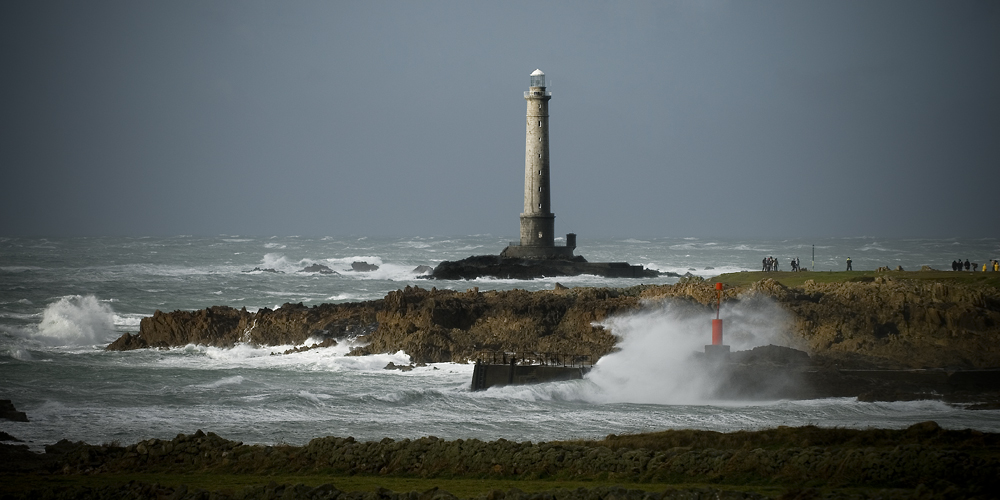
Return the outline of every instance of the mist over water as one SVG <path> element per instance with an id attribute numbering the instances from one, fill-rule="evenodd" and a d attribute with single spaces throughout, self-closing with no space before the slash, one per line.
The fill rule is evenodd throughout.
<path id="1" fill-rule="evenodd" d="M 383 369 L 387 363 L 409 364 L 409 356 L 402 352 L 360 357 L 347 356 L 351 344 L 284 355 L 293 346 L 216 348 L 192 345 L 168 350 L 105 352 L 103 347 L 125 332 L 137 332 L 140 320 L 156 311 L 191 310 L 217 305 L 256 309 L 300 302 L 306 305 L 376 299 L 404 286 L 464 290 L 552 289 L 557 282 L 566 286 L 632 286 L 638 280 L 585 276 L 524 281 L 488 279 L 444 282 L 420 280 L 414 268 L 478 254 L 497 254 L 512 237 L 484 235 L 462 237 L 348 238 L 251 237 L 230 235 L 217 237 L 32 239 L 0 237 L 0 399 L 10 399 L 32 422 L 0 422 L 0 430 L 25 440 L 34 450 L 63 438 L 94 443 L 164 438 L 201 429 L 246 442 L 303 444 L 320 435 L 353 436 L 358 439 L 438 437 L 546 441 L 678 428 L 695 428 L 725 431 L 787 425 L 902 427 L 933 419 L 945 427 L 1000 431 L 1000 411 L 963 411 L 938 402 L 860 403 L 852 399 L 744 402 L 712 399 L 713 376 L 693 370 L 689 357 L 710 342 L 713 310 L 680 302 L 650 302 L 642 312 L 610 318 L 603 325 L 621 338 L 620 351 L 602 359 L 586 379 L 470 392 L 472 365 L 441 363 L 404 372 Z M 926 264 L 942 269 L 960 255 L 981 262 L 1000 257 L 1000 240 L 878 240 L 871 238 L 765 241 L 683 238 L 636 238 L 624 240 L 590 240 L 580 238 L 578 252 L 591 261 L 626 261 L 662 270 L 710 277 L 722 272 L 757 271 L 762 257 L 772 254 L 783 262 L 797 255 L 806 266 L 813 242 L 817 247 L 817 268 L 839 269 L 844 258 L 851 255 L 856 270 L 899 265 L 911 270 Z M 723 306 L 725 341 L 736 351 L 769 344 L 789 346 L 787 318 L 770 300 L 749 296 Z M 298 272 L 310 264 L 324 264 L 338 273 L 326 275 Z M 380 270 L 363 274 L 350 269 L 355 260 L 378 265 Z M 644 284 L 672 284 L 676 278 L 641 279 Z M 283 273 L 247 272 L 255 267 L 275 269 Z"/>

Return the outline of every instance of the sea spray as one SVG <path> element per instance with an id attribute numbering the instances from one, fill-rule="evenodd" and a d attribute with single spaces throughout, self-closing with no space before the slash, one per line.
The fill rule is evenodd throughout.
<path id="1" fill-rule="evenodd" d="M 725 374 L 720 367 L 706 362 L 699 354 L 711 340 L 711 320 L 715 315 L 702 306 L 680 301 L 668 301 L 639 311 L 609 318 L 601 324 L 619 338 L 619 350 L 602 358 L 586 378 L 594 384 L 595 392 L 585 397 L 601 402 L 657 404 L 696 404 L 713 401 Z M 736 351 L 769 344 L 788 345 L 792 342 L 787 315 L 771 299 L 758 295 L 752 295 L 723 306 L 720 316 L 725 322 L 725 343 Z"/>
<path id="2" fill-rule="evenodd" d="M 32 338 L 50 346 L 72 345 L 83 346 L 106 342 L 115 335 L 114 328 L 114 313 L 109 305 L 102 303 L 93 295 L 82 296 L 81 295 L 63 296 L 57 301 L 48 305 L 43 312 L 41 321 Z"/>

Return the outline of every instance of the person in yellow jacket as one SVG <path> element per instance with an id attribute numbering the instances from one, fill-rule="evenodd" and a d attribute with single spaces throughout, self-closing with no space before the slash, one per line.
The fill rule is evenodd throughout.
<path id="1" fill-rule="evenodd" d="M 996 272 L 1000 272 L 1000 261 L 995 261 L 997 260 L 993 261 L 993 271 Z"/>

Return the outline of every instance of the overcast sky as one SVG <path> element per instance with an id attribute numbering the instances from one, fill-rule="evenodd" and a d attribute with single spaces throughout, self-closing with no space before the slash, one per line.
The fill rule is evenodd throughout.
<path id="1" fill-rule="evenodd" d="M 526 91 L 532 70 L 543 69 L 553 96 L 550 105 L 552 202 L 557 234 L 576 232 L 582 238 L 676 236 L 762 238 L 842 236 L 907 237 L 998 237 L 1000 224 L 1000 1 L 834 1 L 532 2 L 12 1 L 0 2 L 0 179 L 0 235 L 455 235 L 488 233 L 516 239 L 522 209 Z"/>

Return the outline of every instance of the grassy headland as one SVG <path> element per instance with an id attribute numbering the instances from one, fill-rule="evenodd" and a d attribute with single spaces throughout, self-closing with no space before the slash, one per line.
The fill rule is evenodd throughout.
<path id="1" fill-rule="evenodd" d="M 712 282 L 723 282 L 727 287 L 746 286 L 763 279 L 772 279 L 787 287 L 800 287 L 810 280 L 816 283 L 870 282 L 877 277 L 887 277 L 900 280 L 911 280 L 985 286 L 1000 287 L 1000 272 L 980 272 L 918 271 L 812 271 L 792 272 L 788 271 L 766 272 L 754 271 L 752 272 L 726 273 L 707 279 Z"/>

